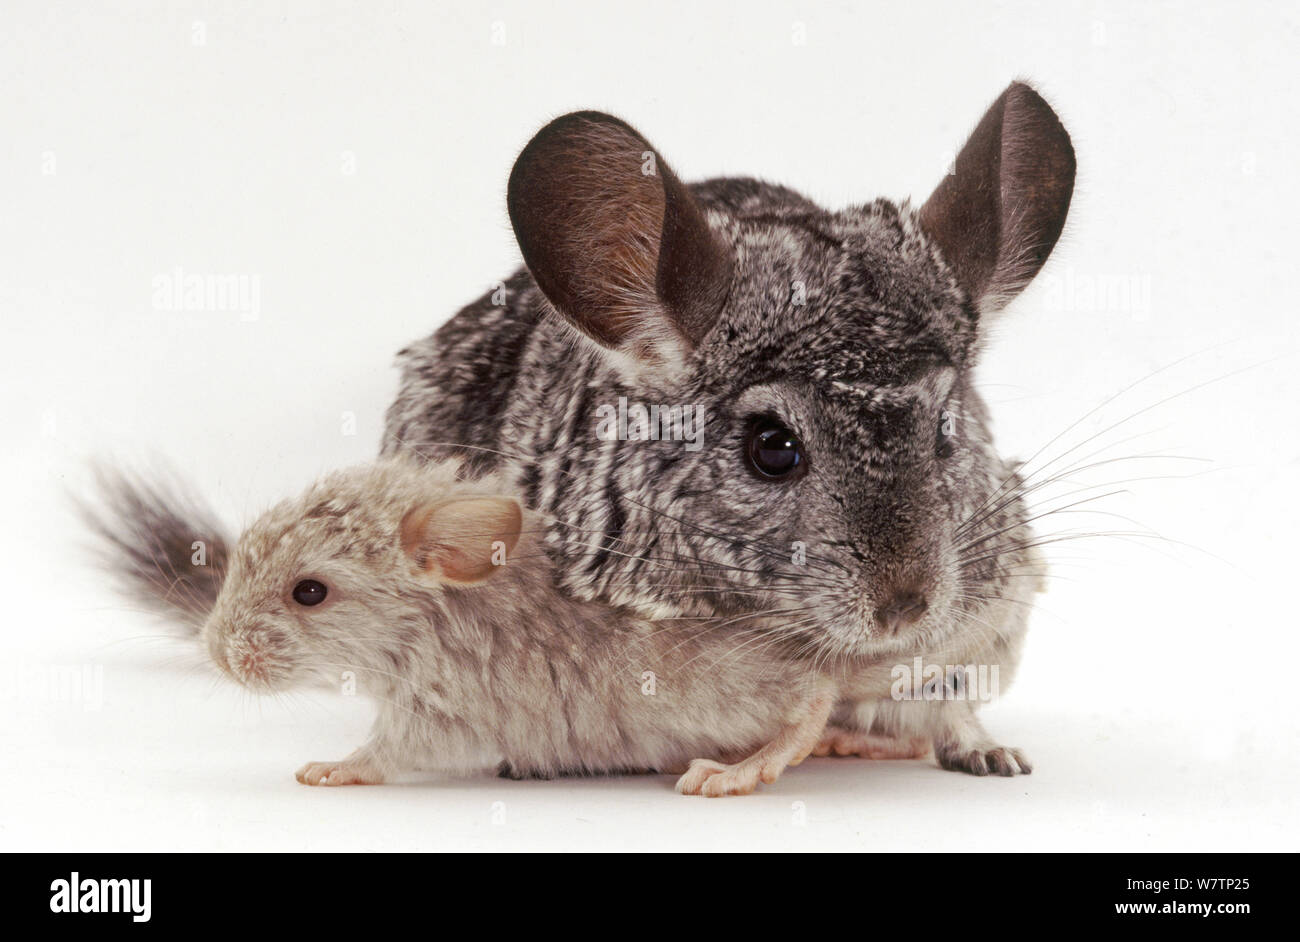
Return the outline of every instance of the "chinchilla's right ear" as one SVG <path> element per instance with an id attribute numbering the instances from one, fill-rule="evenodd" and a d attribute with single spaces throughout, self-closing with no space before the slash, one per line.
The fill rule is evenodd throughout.
<path id="1" fill-rule="evenodd" d="M 1052 108 L 1028 85 L 1014 81 L 990 107 L 955 160 L 954 171 L 942 181 L 920 210 L 921 227 L 935 240 L 961 286 L 982 313 L 993 313 L 1014 298 L 1041 269 L 1062 231 L 1071 200 L 1076 166 L 1071 140 Z"/>
<path id="2" fill-rule="evenodd" d="M 601 112 L 570 113 L 549 123 L 527 144 L 515 163 L 508 185 L 508 210 L 525 262 L 543 293 L 560 314 L 593 341 L 643 366 L 675 368 L 713 326 L 727 294 L 731 271 L 731 252 L 708 227 L 702 208 L 645 139 L 625 122 Z"/>

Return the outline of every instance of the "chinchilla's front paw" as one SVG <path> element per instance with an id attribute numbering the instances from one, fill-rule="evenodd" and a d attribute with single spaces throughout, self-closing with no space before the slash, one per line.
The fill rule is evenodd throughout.
<path id="1" fill-rule="evenodd" d="M 936 744 L 935 752 L 940 766 L 947 770 L 960 771 L 979 776 L 986 776 L 991 773 L 1008 777 L 1032 773 L 1032 765 L 1019 749 L 999 746 L 984 747 L 950 743 L 941 745 Z"/>

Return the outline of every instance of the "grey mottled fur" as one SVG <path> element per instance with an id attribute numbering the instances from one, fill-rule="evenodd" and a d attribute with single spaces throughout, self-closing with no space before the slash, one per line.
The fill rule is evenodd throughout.
<path id="1" fill-rule="evenodd" d="M 837 211 L 824 210 L 788 188 L 748 179 L 716 179 L 688 188 L 732 262 L 725 303 L 702 341 L 656 355 L 592 344 L 540 289 L 526 267 L 506 281 L 503 304 L 491 292 L 400 353 L 401 389 L 389 413 L 383 454 L 456 455 L 519 484 L 525 502 L 552 521 L 545 539 L 563 589 L 573 597 L 635 608 L 648 616 L 714 616 L 751 611 L 776 612 L 801 656 L 841 672 L 847 687 L 836 722 L 890 736 L 931 737 L 942 765 L 978 773 L 1027 771 L 983 731 L 970 703 L 902 704 L 888 700 L 888 668 L 917 654 L 999 666 L 1004 687 L 1016 666 L 1040 567 L 1012 465 L 998 456 L 985 404 L 971 382 L 982 320 L 1027 281 L 1052 245 L 1002 246 L 1002 271 L 1018 267 L 1017 277 L 968 291 L 910 205 L 881 200 Z M 597 409 L 623 396 L 633 403 L 694 404 L 707 412 L 703 449 L 691 452 L 679 442 L 601 440 Z M 762 481 L 744 466 L 742 442 L 751 416 L 774 414 L 798 433 L 808 452 L 808 474 L 789 482 Z M 915 625 L 894 634 L 874 614 L 890 589 L 908 580 L 926 584 L 930 610 Z M 1013 85 L 998 104 L 1030 105 L 1029 118 L 1056 117 L 1025 85 Z M 955 418 L 956 433 L 938 456 L 935 438 L 945 410 Z M 797 541 L 807 545 L 807 563 L 791 561 Z M 646 307 L 650 332 L 662 313 Z"/>

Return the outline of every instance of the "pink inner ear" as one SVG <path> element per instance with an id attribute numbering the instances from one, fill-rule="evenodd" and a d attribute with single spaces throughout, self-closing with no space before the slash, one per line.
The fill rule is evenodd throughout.
<path id="1" fill-rule="evenodd" d="M 521 535 L 522 515 L 518 503 L 512 499 L 499 497 L 468 497 L 414 509 L 406 514 L 400 527 L 403 550 L 418 567 L 448 582 L 476 582 L 490 575 L 497 569 L 493 558 L 497 543 L 503 544 L 507 553 L 513 549 Z"/>
<path id="2" fill-rule="evenodd" d="M 399 530 L 402 549 L 409 559 L 413 561 L 418 568 L 427 571 L 431 569 L 434 561 L 430 552 L 431 547 L 425 542 L 429 518 L 433 512 L 433 506 L 421 506 L 409 511 L 402 519 Z"/>

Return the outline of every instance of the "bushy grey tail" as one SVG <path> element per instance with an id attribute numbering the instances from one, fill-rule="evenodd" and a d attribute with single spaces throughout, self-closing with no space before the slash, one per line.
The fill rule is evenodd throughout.
<path id="1" fill-rule="evenodd" d="M 98 486 L 96 499 L 74 499 L 80 513 L 98 540 L 94 551 L 123 594 L 136 603 L 161 614 L 189 634 L 196 634 L 214 605 L 226 572 L 230 543 L 212 511 L 185 488 L 158 475 L 149 478 L 100 464 L 95 469 Z"/>

